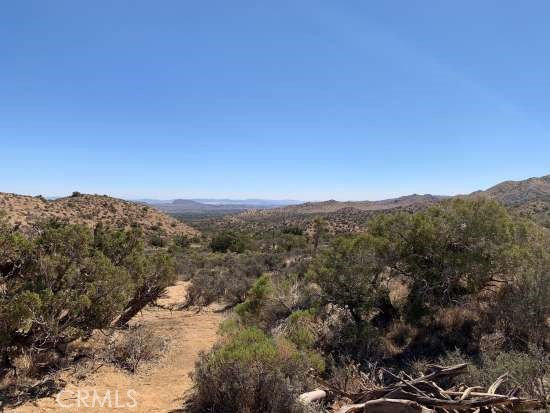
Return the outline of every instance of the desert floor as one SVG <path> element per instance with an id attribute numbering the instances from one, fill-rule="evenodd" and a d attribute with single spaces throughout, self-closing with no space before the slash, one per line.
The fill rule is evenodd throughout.
<path id="1" fill-rule="evenodd" d="M 156 308 L 149 308 L 133 321 L 150 327 L 160 335 L 169 339 L 166 352 L 159 361 L 143 368 L 136 374 L 130 374 L 106 364 L 82 380 L 78 380 L 69 372 L 65 373 L 64 378 L 68 383 L 64 390 L 55 397 L 37 400 L 7 411 L 21 413 L 50 413 L 87 412 L 102 413 L 123 412 L 142 413 L 167 412 L 180 408 L 182 403 L 182 396 L 193 385 L 188 373 L 193 371 L 195 362 L 200 351 L 209 349 L 215 343 L 218 326 L 224 316 L 208 308 L 198 313 L 191 311 L 172 311 Z M 159 301 L 161 304 L 168 305 L 182 302 L 185 293 L 186 283 L 181 282 L 168 289 L 167 297 Z M 88 400 L 84 400 L 85 392 L 89 392 Z M 76 394 L 80 395 L 80 407 Z M 95 394 L 97 399 L 92 403 Z"/>

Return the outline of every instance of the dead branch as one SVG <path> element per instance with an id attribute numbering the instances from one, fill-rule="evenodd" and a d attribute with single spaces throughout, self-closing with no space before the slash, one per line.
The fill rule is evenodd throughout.
<path id="1" fill-rule="evenodd" d="M 324 389 L 306 393 L 299 396 L 299 400 L 305 404 L 325 399 L 328 393 L 350 403 L 339 408 L 336 413 L 436 413 L 504 413 L 529 412 L 544 408 L 544 401 L 527 399 L 516 397 L 517 392 L 512 392 L 507 395 L 497 394 L 497 390 L 508 378 L 507 374 L 500 376 L 484 393 L 482 387 L 476 386 L 467 387 L 463 390 L 458 392 L 456 388 L 446 390 L 436 384 L 436 380 L 446 377 L 456 376 L 467 372 L 467 364 L 460 364 L 455 366 L 445 367 L 433 365 L 429 367 L 429 371 L 423 376 L 413 379 L 402 374 L 396 375 L 388 371 L 383 371 L 396 381 L 387 387 L 366 389 L 356 394 L 347 394 L 338 389 L 333 389 L 327 381 L 322 383 Z"/>

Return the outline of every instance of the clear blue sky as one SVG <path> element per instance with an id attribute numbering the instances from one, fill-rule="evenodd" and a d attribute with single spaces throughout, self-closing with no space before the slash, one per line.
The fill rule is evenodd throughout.
<path id="1" fill-rule="evenodd" d="M 445 194 L 469 192 L 508 179 L 521 179 L 550 173 L 550 1 L 508 1 L 502 0 L 304 1 L 164 1 L 75 1 L 3 1 L 0 22 L 0 191 L 61 196 L 75 190 L 126 197 L 249 197 L 311 199 L 377 199 L 415 192 Z"/>

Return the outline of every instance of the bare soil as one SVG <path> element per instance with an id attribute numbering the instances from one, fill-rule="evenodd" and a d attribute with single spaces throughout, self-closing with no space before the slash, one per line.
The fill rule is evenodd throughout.
<path id="1" fill-rule="evenodd" d="M 168 340 L 167 352 L 157 362 L 143 368 L 133 375 L 110 365 L 105 365 L 82 380 L 78 380 L 73 373 L 65 373 L 63 377 L 68 383 L 64 390 L 55 397 L 38 400 L 8 411 L 20 413 L 53 413 L 84 412 L 105 413 L 121 412 L 144 413 L 167 412 L 180 408 L 182 403 L 182 395 L 192 387 L 192 381 L 188 374 L 193 371 L 199 352 L 207 350 L 215 343 L 218 327 L 224 315 L 213 312 L 213 307 L 197 313 L 192 311 L 172 311 L 156 308 L 149 308 L 133 321 L 149 327 Z M 181 303 L 187 286 L 186 282 L 181 282 L 168 289 L 167 297 L 159 302 L 165 306 L 176 303 Z M 89 399 L 83 400 L 87 390 Z M 95 393 L 96 401 L 92 402 Z M 78 393 L 81 397 L 79 404 Z"/>

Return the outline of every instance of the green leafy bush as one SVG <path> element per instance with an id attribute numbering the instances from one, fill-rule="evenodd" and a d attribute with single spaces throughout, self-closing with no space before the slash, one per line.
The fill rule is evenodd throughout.
<path id="1" fill-rule="evenodd" d="M 238 315 L 244 320 L 250 322 L 251 319 L 258 316 L 261 307 L 270 295 L 273 289 L 269 275 L 263 275 L 257 279 L 247 293 L 247 297 L 246 301 L 238 305 L 235 310 Z"/>
<path id="2" fill-rule="evenodd" d="M 288 233 L 284 233 L 276 239 L 277 244 L 282 250 L 287 252 L 294 251 L 299 250 L 297 251 L 304 250 L 308 244 L 307 239 L 304 235 L 298 234 Z"/>
<path id="3" fill-rule="evenodd" d="M 259 327 L 267 331 L 273 329 L 289 316 L 295 311 L 310 308 L 313 304 L 312 298 L 303 279 L 296 274 L 288 274 L 266 273 L 257 279 L 248 291 L 246 295 L 246 300 L 236 307 L 236 312 L 240 319 L 244 324 Z"/>
<path id="4" fill-rule="evenodd" d="M 233 252 L 240 253 L 244 252 L 246 248 L 246 242 L 243 236 L 233 232 L 228 231 L 224 231 L 213 237 L 210 243 L 210 247 L 213 252 L 219 252 L 224 253 L 229 251 Z"/>
<path id="5" fill-rule="evenodd" d="M 296 310 L 287 319 L 286 331 L 285 336 L 291 341 L 300 349 L 309 349 L 313 348 L 317 338 L 315 327 L 314 312 L 311 310 Z"/>
<path id="6" fill-rule="evenodd" d="M 310 278 L 322 288 L 322 303 L 336 305 L 348 311 L 359 330 L 374 307 L 387 293 L 382 282 L 381 276 L 383 268 L 378 260 L 376 246 L 381 241 L 368 235 L 337 238 L 328 249 L 321 251 L 310 268 Z"/>
<path id="7" fill-rule="evenodd" d="M 434 308 L 455 303 L 466 295 L 478 293 L 495 282 L 513 273 L 518 264 L 524 240 L 523 227 L 519 220 L 515 220 L 500 204 L 485 199 L 465 200 L 458 199 L 412 214 L 403 213 L 384 215 L 373 221 L 370 227 L 370 233 L 384 240 L 385 244 L 379 251 L 379 255 L 391 269 L 394 275 L 404 276 L 411 281 L 411 290 L 402 314 L 411 322 L 418 322 L 425 315 L 433 314 Z"/>
<path id="8" fill-rule="evenodd" d="M 492 383 L 500 376 L 506 373 L 508 374 L 508 379 L 502 387 L 501 391 L 505 391 L 510 390 L 515 387 L 519 387 L 522 391 L 524 395 L 537 398 L 544 400 L 547 395 L 547 384 L 550 377 L 550 355 L 541 348 L 532 347 L 526 352 L 519 352 L 515 351 L 507 352 L 499 352 L 495 354 L 483 354 L 481 366 L 473 371 L 474 378 L 480 385 L 488 387 Z"/>
<path id="9" fill-rule="evenodd" d="M 307 388 L 308 382 L 307 374 L 309 367 L 308 362 L 292 343 L 282 338 L 273 339 L 257 328 L 230 328 L 217 346 L 209 354 L 202 354 L 196 365 L 194 376 L 195 389 L 188 406 L 190 412 L 242 413 L 255 412 L 278 413 L 297 413 L 304 412 L 304 407 L 297 402 L 297 395 Z"/>
<path id="10" fill-rule="evenodd" d="M 282 229 L 282 233 L 285 234 L 297 235 L 299 236 L 304 235 L 304 233 L 303 229 L 297 226 L 287 226 Z"/>
<path id="11" fill-rule="evenodd" d="M 184 234 L 179 234 L 175 236 L 174 236 L 172 242 L 173 240 L 173 245 L 177 248 L 181 250 L 185 250 L 186 249 L 191 245 L 192 241 L 190 237 Z"/>

